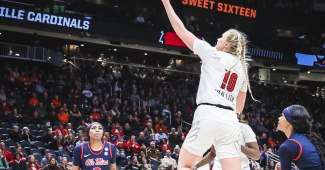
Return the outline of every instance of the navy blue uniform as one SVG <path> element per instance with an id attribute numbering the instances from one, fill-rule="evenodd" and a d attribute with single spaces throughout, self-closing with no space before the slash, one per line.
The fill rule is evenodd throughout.
<path id="1" fill-rule="evenodd" d="M 88 142 L 78 146 L 77 145 L 73 153 L 73 163 L 75 166 L 79 166 L 82 170 L 110 170 L 110 164 L 114 164 L 116 161 L 116 155 L 117 151 L 116 146 L 112 144 L 107 142 L 103 142 L 103 146 L 101 150 L 97 151 L 93 151 L 90 146 L 89 142 Z"/>
<path id="2" fill-rule="evenodd" d="M 316 148 L 306 136 L 302 134 L 297 133 L 293 133 L 283 144 L 282 143 L 279 150 L 279 154 L 281 162 L 281 170 L 291 170 L 291 162 L 293 161 L 298 166 L 299 170 L 324 170 L 322 164 L 322 162 Z"/>

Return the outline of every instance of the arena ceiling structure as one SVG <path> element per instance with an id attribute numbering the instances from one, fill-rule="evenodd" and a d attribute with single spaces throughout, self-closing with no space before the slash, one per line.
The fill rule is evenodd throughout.
<path id="1" fill-rule="evenodd" d="M 176 63 L 175 71 L 191 72 L 201 65 L 199 58 L 186 48 L 173 31 L 162 8 L 161 1 L 145 0 L 33 0 L 0 0 L 0 41 L 2 48 L 1 57 L 9 57 L 20 58 L 27 54 L 28 49 L 34 52 L 31 57 L 35 59 L 53 62 L 61 66 L 65 64 L 61 61 L 73 61 L 73 59 L 103 61 L 124 63 L 127 57 L 128 63 L 143 64 L 150 66 L 159 66 L 164 68 L 169 66 L 171 60 Z M 258 75 L 258 77 L 267 77 L 265 81 L 275 81 L 271 78 L 286 77 L 286 82 L 296 82 L 301 80 L 325 82 L 325 29 L 323 25 L 325 21 L 325 0 L 281 0 L 271 1 L 243 0 L 239 1 L 233 0 L 171 0 L 176 10 L 188 29 L 198 37 L 205 40 L 213 45 L 222 32 L 230 28 L 236 28 L 246 33 L 250 39 L 248 54 L 253 60 L 252 65 L 252 75 Z M 16 53 L 12 45 L 27 46 L 20 53 Z M 40 55 L 40 49 L 45 56 Z M 45 49 L 34 48 L 39 46 Z"/>

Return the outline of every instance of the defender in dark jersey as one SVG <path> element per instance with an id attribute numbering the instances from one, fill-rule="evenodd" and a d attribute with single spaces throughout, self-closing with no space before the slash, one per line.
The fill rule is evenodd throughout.
<path id="1" fill-rule="evenodd" d="M 90 124 L 87 129 L 87 133 L 89 141 L 81 145 L 77 146 L 76 147 L 73 154 L 74 159 L 73 160 L 73 170 L 116 170 L 116 155 L 117 151 L 116 146 L 108 142 L 103 141 L 103 136 L 104 132 L 103 127 L 100 123 L 96 122 L 95 122 L 91 124 Z"/>
<path id="2" fill-rule="evenodd" d="M 283 131 L 288 138 L 280 147 L 279 151 L 281 170 L 292 170 L 291 163 L 294 162 L 300 170 L 324 170 L 323 164 L 320 153 L 321 150 L 317 144 L 318 143 L 313 136 L 316 134 L 311 133 L 312 123 L 312 119 L 307 110 L 303 106 L 297 105 L 293 105 L 283 110 L 282 116 L 279 117 L 278 128 L 279 130 Z"/>

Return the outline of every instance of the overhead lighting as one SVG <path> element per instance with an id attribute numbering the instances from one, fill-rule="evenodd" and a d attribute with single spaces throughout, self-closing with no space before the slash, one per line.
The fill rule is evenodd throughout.
<path id="1" fill-rule="evenodd" d="M 274 68 L 271 70 L 276 71 L 276 69 Z"/>
<path id="2" fill-rule="evenodd" d="M 308 70 L 307 73 L 310 74 L 312 72 Z"/>
<path id="3" fill-rule="evenodd" d="M 113 50 L 116 51 L 118 50 L 114 48 Z"/>
<path id="4" fill-rule="evenodd" d="M 306 37 L 306 35 L 302 35 L 297 38 L 301 39 L 305 39 Z"/>
<path id="5" fill-rule="evenodd" d="M 144 55 L 149 55 L 146 53 L 144 53 Z"/>
<path id="6" fill-rule="evenodd" d="M 83 44 L 79 45 L 82 47 L 85 45 Z"/>

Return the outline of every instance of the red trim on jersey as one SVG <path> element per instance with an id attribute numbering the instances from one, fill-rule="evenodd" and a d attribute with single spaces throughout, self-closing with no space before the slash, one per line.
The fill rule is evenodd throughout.
<path id="1" fill-rule="evenodd" d="M 109 143 L 110 147 L 110 155 L 112 159 L 112 145 L 113 144 Z"/>
<path id="2" fill-rule="evenodd" d="M 82 159 L 84 152 L 84 144 L 82 144 L 81 149 L 81 153 L 80 158 L 82 161 Z"/>
<path id="3" fill-rule="evenodd" d="M 93 155 L 100 155 L 102 152 L 104 148 L 105 144 L 105 142 L 102 143 L 102 147 L 100 151 L 98 152 L 100 153 L 94 153 L 91 148 L 90 146 L 90 142 L 88 142 L 88 147 L 90 151 Z"/>
<path id="4" fill-rule="evenodd" d="M 302 151 L 303 151 L 301 143 L 293 139 L 287 139 L 290 140 L 298 144 L 300 148 L 300 149 L 299 153 L 297 157 L 293 159 L 294 161 L 298 160 L 301 156 L 302 155 Z"/>

